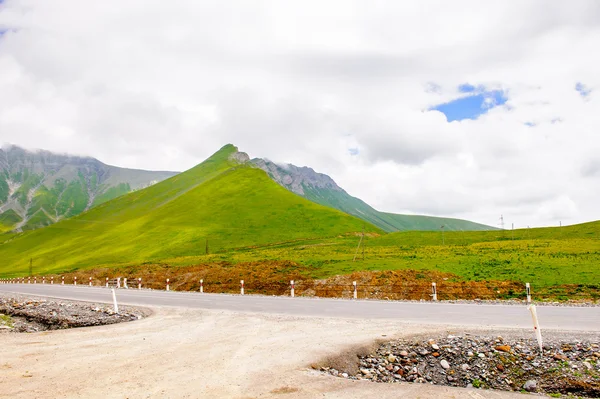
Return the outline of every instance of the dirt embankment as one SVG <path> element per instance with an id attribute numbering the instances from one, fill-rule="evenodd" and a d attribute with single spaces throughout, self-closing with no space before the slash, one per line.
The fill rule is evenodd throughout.
<path id="1" fill-rule="evenodd" d="M 177 267 L 161 264 L 147 264 L 127 267 L 94 269 L 58 275 L 37 276 L 35 282 L 49 284 L 53 277 L 54 284 L 60 284 L 64 276 L 65 284 L 73 284 L 76 276 L 78 284 L 88 285 L 91 277 L 93 286 L 106 285 L 106 278 L 110 280 L 119 277 L 128 279 L 130 287 L 136 288 L 140 278 L 142 287 L 156 289 L 164 289 L 169 278 L 170 289 L 180 291 L 198 291 L 202 279 L 204 292 L 217 293 L 240 293 L 240 280 L 244 280 L 246 294 L 290 295 L 290 281 L 295 281 L 295 296 L 352 298 L 354 293 L 353 281 L 357 281 L 357 298 L 362 299 L 422 300 L 432 300 L 432 282 L 437 283 L 437 296 L 439 300 L 471 299 L 494 300 L 520 299 L 525 300 L 526 296 L 524 284 L 516 281 L 466 281 L 454 274 L 422 270 L 364 271 L 322 279 L 311 278 L 312 270 L 308 267 L 289 261 L 270 261 L 265 261 L 234 264 L 223 262 L 183 267 Z M 599 301 L 600 291 L 598 286 L 564 285 L 559 287 L 543 288 L 533 286 L 532 291 L 535 300 L 558 300 Z"/>

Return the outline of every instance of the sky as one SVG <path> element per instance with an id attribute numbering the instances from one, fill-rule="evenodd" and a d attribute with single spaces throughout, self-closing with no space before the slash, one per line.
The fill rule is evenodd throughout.
<path id="1" fill-rule="evenodd" d="M 550 0 L 507 2 L 453 1 L 335 1 L 125 0 L 84 1 L 80 0 L 0 0 L 0 143 L 95 157 L 106 163 L 124 167 L 179 171 L 192 167 L 229 142 L 251 156 L 309 167 L 331 176 L 344 189 L 382 211 L 463 218 L 499 227 L 501 215 L 507 228 L 564 225 L 600 219 L 600 51 L 600 3 L 594 0 L 570 2 Z"/>

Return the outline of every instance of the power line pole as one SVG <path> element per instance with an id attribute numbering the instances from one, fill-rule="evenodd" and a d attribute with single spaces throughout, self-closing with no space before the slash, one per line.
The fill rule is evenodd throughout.
<path id="1" fill-rule="evenodd" d="M 363 240 L 362 247 L 362 259 L 364 262 L 365 256 L 365 224 L 363 224 L 362 237 L 362 242 Z"/>
<path id="2" fill-rule="evenodd" d="M 361 246 L 362 242 L 364 238 L 364 225 L 363 227 L 363 231 L 360 238 L 355 254 L 353 260 L 353 262 L 356 261 L 356 257 L 358 256 L 358 252 Z M 364 259 L 364 246 L 363 248 L 363 261 Z"/>
<path id="3" fill-rule="evenodd" d="M 442 237 L 443 245 L 445 245 L 444 229 L 445 226 L 443 225 L 439 228 L 441 228 Z"/>

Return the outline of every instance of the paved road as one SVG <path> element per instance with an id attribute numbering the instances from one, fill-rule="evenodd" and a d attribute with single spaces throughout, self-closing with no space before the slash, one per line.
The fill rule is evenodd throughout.
<path id="1" fill-rule="evenodd" d="M 257 296 L 247 295 L 205 294 L 185 292 L 138 290 L 132 289 L 128 290 L 120 289 L 117 293 L 119 304 L 149 306 L 164 306 L 207 309 L 214 309 L 321 317 L 336 317 L 370 319 L 397 319 L 403 322 L 427 324 L 472 325 L 483 327 L 503 327 L 532 328 L 531 316 L 525 306 L 513 305 L 459 304 L 425 302 L 423 303 L 390 301 L 345 300 L 318 298 L 300 298 Z M 580 331 L 600 331 L 600 307 L 561 307 L 537 306 L 541 328 Z M 76 300 L 100 302 L 112 302 L 111 291 L 105 288 L 84 286 L 80 287 L 43 284 L 2 284 L 0 288 L 0 292 L 28 294 L 42 296 Z"/>

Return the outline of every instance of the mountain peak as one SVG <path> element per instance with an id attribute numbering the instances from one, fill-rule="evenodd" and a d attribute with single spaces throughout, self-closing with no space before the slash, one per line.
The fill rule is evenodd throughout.
<path id="1" fill-rule="evenodd" d="M 327 175 L 315 172 L 311 167 L 300 167 L 290 164 L 277 164 L 267 159 L 256 158 L 252 160 L 252 163 L 267 173 L 275 181 L 298 195 L 305 196 L 306 189 L 310 187 L 316 189 L 326 189 L 334 191 L 345 192 L 342 188 L 337 185 L 333 179 Z"/>

